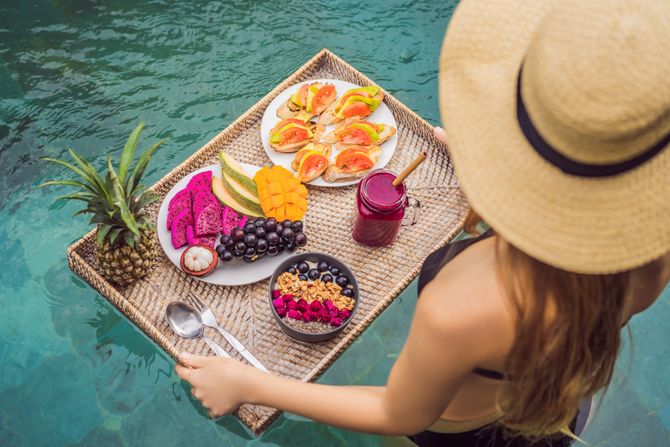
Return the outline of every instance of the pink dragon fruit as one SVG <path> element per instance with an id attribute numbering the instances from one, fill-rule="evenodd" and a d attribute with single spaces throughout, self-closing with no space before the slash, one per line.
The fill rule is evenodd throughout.
<path id="1" fill-rule="evenodd" d="M 231 208 L 227 206 L 222 206 L 222 234 L 229 235 L 232 229 L 238 226 L 242 229 L 248 220 L 248 217 L 244 215 L 240 216 L 236 211 Z"/>
<path id="2" fill-rule="evenodd" d="M 191 196 L 192 210 L 194 217 L 204 208 L 210 205 L 214 204 L 219 205 L 219 202 L 210 190 L 206 189 L 190 189 Z"/>
<path id="3" fill-rule="evenodd" d="M 198 211 L 194 214 L 195 228 L 195 232 L 196 236 L 214 235 L 221 232 L 220 207 L 218 203 L 214 203 L 209 205 L 208 205 Z"/>
<path id="4" fill-rule="evenodd" d="M 175 217 L 182 211 L 186 209 L 190 211 L 192 207 L 191 200 L 191 194 L 189 190 L 185 189 L 178 192 L 170 201 L 168 205 L 167 224 L 167 229 L 170 230 Z"/>
<path id="5" fill-rule="evenodd" d="M 171 227 L 171 241 L 174 248 L 177 249 L 188 244 L 186 232 L 188 227 L 193 225 L 193 217 L 190 209 L 184 209 L 173 220 Z"/>
<path id="6" fill-rule="evenodd" d="M 212 184 L 212 171 L 206 171 L 193 176 L 190 180 L 185 189 L 206 189 L 211 190 Z"/>
<path id="7" fill-rule="evenodd" d="M 187 241 L 189 246 L 196 245 L 206 245 L 212 247 L 216 245 L 217 236 L 215 235 L 196 236 L 194 228 L 191 224 L 186 229 L 186 235 Z"/>

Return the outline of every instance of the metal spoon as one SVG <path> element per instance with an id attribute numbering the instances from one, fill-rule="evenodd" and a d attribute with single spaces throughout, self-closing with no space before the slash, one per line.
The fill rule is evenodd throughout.
<path id="1" fill-rule="evenodd" d="M 224 349 L 211 339 L 204 334 L 204 326 L 200 315 L 192 306 L 180 301 L 173 301 L 166 306 L 166 318 L 169 325 L 176 334 L 181 337 L 190 339 L 199 338 L 203 339 L 214 352 L 220 356 L 225 357 L 231 357 Z"/>

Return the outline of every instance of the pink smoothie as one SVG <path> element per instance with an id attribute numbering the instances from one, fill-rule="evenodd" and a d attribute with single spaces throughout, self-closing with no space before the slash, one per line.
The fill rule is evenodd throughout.
<path id="1" fill-rule="evenodd" d="M 407 201 L 404 184 L 393 186 L 392 181 L 397 177 L 392 172 L 381 170 L 371 171 L 359 184 L 357 192 L 357 213 L 353 229 L 353 237 L 357 242 L 371 246 L 383 246 L 390 245 L 396 238 L 402 222 Z"/>

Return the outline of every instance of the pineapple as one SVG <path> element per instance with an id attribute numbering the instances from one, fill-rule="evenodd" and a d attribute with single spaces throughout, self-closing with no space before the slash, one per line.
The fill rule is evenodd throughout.
<path id="1" fill-rule="evenodd" d="M 141 185 L 140 181 L 149 162 L 162 141 L 155 143 L 140 156 L 133 168 L 132 163 L 139 137 L 144 125 L 142 122 L 132 132 L 121 155 L 118 165 L 118 173 L 113 166 L 111 156 L 107 157 L 107 173 L 100 173 L 83 157 L 70 148 L 69 152 L 75 164 L 52 158 L 43 158 L 43 160 L 64 166 L 78 175 L 81 180 L 60 180 L 48 181 L 39 186 L 59 185 L 77 187 L 79 191 L 59 198 L 66 200 L 77 200 L 85 203 L 85 208 L 74 214 L 92 214 L 90 224 L 97 224 L 96 247 L 96 258 L 103 275 L 113 282 L 121 286 L 125 286 L 147 275 L 154 264 L 156 256 L 155 229 L 145 213 L 146 206 L 158 200 L 158 196 Z"/>

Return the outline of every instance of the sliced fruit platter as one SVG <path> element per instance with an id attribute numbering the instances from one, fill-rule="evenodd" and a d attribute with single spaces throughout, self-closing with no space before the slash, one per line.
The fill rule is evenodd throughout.
<path id="1" fill-rule="evenodd" d="M 261 124 L 261 137 L 265 151 L 274 163 L 293 171 L 302 182 L 317 186 L 328 186 L 335 187 L 356 184 L 369 170 L 383 168 L 390 160 L 397 146 L 397 124 L 390 110 L 383 101 L 383 92 L 379 87 L 373 86 L 362 87 L 348 82 L 332 79 L 309 80 L 290 87 L 275 97 L 264 113 Z"/>
<path id="2" fill-rule="evenodd" d="M 223 152 L 219 154 L 220 163 L 200 169 L 182 178 L 165 197 L 158 212 L 157 230 L 160 243 L 171 262 L 185 273 L 205 282 L 222 285 L 238 285 L 251 283 L 269 277 L 286 256 L 307 243 L 307 238 L 302 220 L 307 208 L 307 190 L 292 173 L 280 166 L 260 167 L 240 163 L 228 154 Z"/>

